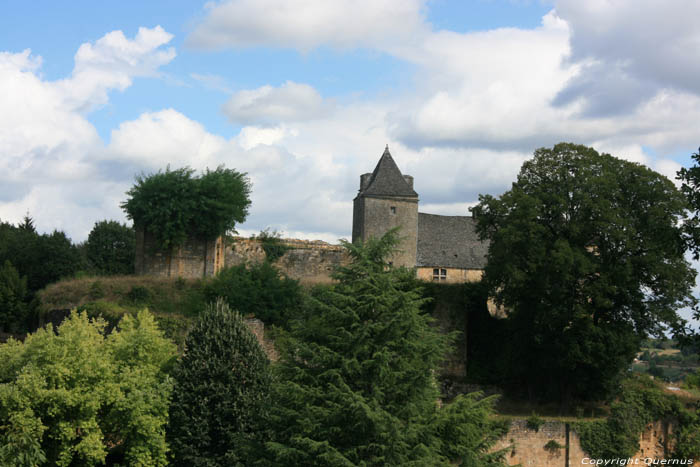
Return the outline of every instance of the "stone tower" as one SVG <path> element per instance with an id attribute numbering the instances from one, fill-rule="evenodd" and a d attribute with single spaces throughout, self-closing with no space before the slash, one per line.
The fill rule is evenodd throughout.
<path id="1" fill-rule="evenodd" d="M 359 192 L 354 200 L 352 242 L 365 241 L 371 237 L 379 237 L 394 227 L 401 227 L 399 233 L 401 240 L 398 246 L 399 250 L 392 259 L 392 263 L 397 266 L 403 266 L 411 268 L 416 266 L 418 213 L 418 195 L 413 188 L 413 177 L 408 175 L 402 175 L 391 155 L 387 146 L 373 172 L 361 175 Z"/>

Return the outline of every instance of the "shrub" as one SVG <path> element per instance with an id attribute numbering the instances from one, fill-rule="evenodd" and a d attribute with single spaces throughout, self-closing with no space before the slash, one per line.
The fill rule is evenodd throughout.
<path id="1" fill-rule="evenodd" d="M 282 276 L 278 270 L 267 262 L 251 265 L 238 265 L 223 270 L 214 278 L 204 286 L 203 293 L 207 301 L 214 301 L 219 297 L 223 298 L 232 308 L 244 315 L 254 315 L 267 324 L 285 325 L 291 314 L 300 307 L 302 300 L 302 290 L 298 281 Z"/>
<path id="2" fill-rule="evenodd" d="M 253 334 L 247 327 L 239 313 L 231 311 L 226 303 L 220 300 L 214 304 L 210 304 L 199 317 L 186 339 L 186 351 L 174 372 L 175 384 L 171 406 L 168 439 L 172 449 L 172 464 L 182 466 L 251 465 L 249 460 L 255 451 L 260 449 L 264 439 L 270 377 L 268 360 Z"/>
<path id="3" fill-rule="evenodd" d="M 29 307 L 26 301 L 28 293 L 26 277 L 20 277 L 18 272 L 9 261 L 5 261 L 4 265 L 0 269 L 0 329 L 9 332 L 17 332 L 25 329 L 28 319 Z"/>
<path id="4" fill-rule="evenodd" d="M 273 263 L 285 254 L 290 248 L 290 247 L 282 243 L 281 236 L 277 231 L 270 232 L 269 228 L 261 231 L 257 238 L 259 239 L 266 256 L 266 260 Z"/>

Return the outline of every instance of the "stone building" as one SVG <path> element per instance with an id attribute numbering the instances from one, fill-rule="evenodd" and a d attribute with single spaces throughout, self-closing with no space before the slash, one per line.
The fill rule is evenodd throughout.
<path id="1" fill-rule="evenodd" d="M 478 239 L 473 218 L 469 216 L 445 216 L 418 212 L 419 197 L 414 189 L 412 176 L 402 174 L 392 157 L 387 146 L 373 172 L 361 175 L 359 192 L 354 200 L 352 238 L 353 242 L 381 236 L 392 228 L 400 227 L 398 251 L 391 260 L 395 266 L 416 267 L 418 277 L 424 280 L 452 283 L 479 281 L 485 264 L 487 245 Z M 225 267 L 243 263 L 255 263 L 265 260 L 264 247 L 257 238 L 225 240 L 221 237 L 208 241 L 190 238 L 180 247 L 167 251 L 159 251 L 152 235 L 142 229 L 137 229 L 135 266 L 137 274 L 189 278 L 212 276 Z M 283 239 L 288 251 L 274 264 L 285 274 L 306 283 L 318 283 L 329 282 L 332 271 L 339 265 L 347 264 L 349 259 L 341 246 L 318 242 Z"/>
<path id="2" fill-rule="evenodd" d="M 352 241 L 364 241 L 371 237 L 377 237 L 396 227 L 400 227 L 401 241 L 398 252 L 393 259 L 393 264 L 399 266 L 416 267 L 418 277 L 423 280 L 456 283 L 477 281 L 481 279 L 488 247 L 487 243 L 480 241 L 475 230 L 475 220 L 470 216 L 445 216 L 418 212 L 419 198 L 413 187 L 413 176 L 402 174 L 392 157 L 387 146 L 373 172 L 361 175 L 359 192 L 354 200 Z"/>

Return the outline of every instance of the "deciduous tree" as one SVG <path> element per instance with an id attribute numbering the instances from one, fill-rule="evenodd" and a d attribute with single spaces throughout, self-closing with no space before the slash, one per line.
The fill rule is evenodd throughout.
<path id="1" fill-rule="evenodd" d="M 500 197 L 482 196 L 473 211 L 481 237 L 490 243 L 484 279 L 493 297 L 508 309 L 516 348 L 511 377 L 514 384 L 525 384 L 540 395 L 566 401 L 570 397 L 595 397 L 603 395 L 612 388 L 616 376 L 632 359 L 641 338 L 667 330 L 680 331 L 685 324 L 676 311 L 689 302 L 695 274 L 684 257 L 685 247 L 680 225 L 686 205 L 684 197 L 668 179 L 642 165 L 618 159 L 583 146 L 561 143 L 550 149 L 538 149 L 531 160 L 525 162 L 512 188 Z"/>

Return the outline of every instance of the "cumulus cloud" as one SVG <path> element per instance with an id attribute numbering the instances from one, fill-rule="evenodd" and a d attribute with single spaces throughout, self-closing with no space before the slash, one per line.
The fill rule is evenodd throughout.
<path id="1" fill-rule="evenodd" d="M 311 85 L 287 81 L 279 87 L 273 87 L 268 85 L 252 90 L 243 90 L 233 94 L 223 107 L 223 111 L 231 121 L 245 125 L 272 125 L 282 122 L 291 122 L 315 119 L 327 116 L 332 109 L 333 103 L 325 100 L 321 96 Z"/>
<path id="2" fill-rule="evenodd" d="M 120 216 L 118 204 L 108 204 L 117 189 L 123 198 L 124 185 L 112 172 L 101 170 L 95 161 L 105 148 L 94 127 L 86 118 L 85 112 L 106 103 L 109 90 L 124 90 L 134 77 L 155 75 L 158 67 L 173 59 L 174 50 L 161 48 L 172 36 L 159 27 L 151 29 L 141 28 L 134 39 L 128 39 L 119 31 L 110 33 L 92 44 L 83 44 L 75 56 L 75 66 L 70 77 L 57 81 L 46 81 L 40 77 L 41 57 L 32 56 L 29 50 L 18 53 L 0 52 L 0 88 L 4 90 L 0 103 L 0 183 L 1 187 L 0 220 L 17 222 L 28 210 L 36 219 L 38 228 L 42 230 L 63 229 L 77 238 L 84 238 L 94 222 L 108 215 Z M 89 196 L 97 192 L 101 196 Z"/>
<path id="3" fill-rule="evenodd" d="M 576 100 L 582 101 L 584 115 L 613 115 L 632 110 L 664 89 L 700 95 L 700 31 L 697 26 L 697 19 L 700 15 L 700 3 L 694 0 L 681 0 L 671 3 L 630 0 L 595 0 L 584 2 L 573 0 L 558 0 L 556 4 L 556 12 L 572 27 L 570 62 L 586 63 L 580 73 L 558 94 L 555 104 L 565 105 Z"/>
<path id="4" fill-rule="evenodd" d="M 196 27 L 186 41 L 193 47 L 210 49 L 218 48 L 258 46 L 275 46 L 308 50 L 324 45 L 342 48 L 368 47 L 372 48 L 400 46 L 415 42 L 419 36 L 428 31 L 424 19 L 425 0 L 360 0 L 348 1 L 306 0 L 291 2 L 283 0 L 230 0 L 208 4 L 206 17 Z"/>

